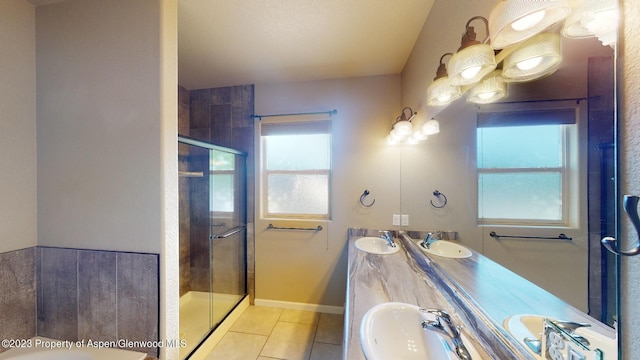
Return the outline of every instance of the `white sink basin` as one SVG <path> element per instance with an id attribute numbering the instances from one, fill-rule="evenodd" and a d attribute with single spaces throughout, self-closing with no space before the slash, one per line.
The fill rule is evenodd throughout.
<path id="1" fill-rule="evenodd" d="M 503 325 L 505 329 L 533 355 L 540 356 L 535 352 L 525 343 L 524 339 L 532 339 L 537 340 L 541 339 L 543 330 L 543 317 L 536 315 L 513 315 L 504 320 Z"/>
<path id="2" fill-rule="evenodd" d="M 463 246 L 453 242 L 444 240 L 438 240 L 433 242 L 428 249 L 422 246 L 421 241 L 417 243 L 421 250 L 429 254 L 438 256 L 442 257 L 453 258 L 468 258 L 472 256 L 472 252 L 467 248 Z"/>
<path id="3" fill-rule="evenodd" d="M 391 254 L 395 253 L 399 251 L 399 246 L 393 247 L 389 246 L 387 240 L 377 237 L 363 237 L 355 241 L 355 246 L 360 250 L 368 253 L 375 254 Z"/>
<path id="4" fill-rule="evenodd" d="M 541 339 L 543 328 L 543 322 L 545 317 L 540 315 L 522 314 L 511 316 L 505 319 L 503 323 L 504 328 L 517 340 L 523 344 L 532 355 L 536 355 L 537 358 L 541 358 L 524 342 L 524 338 L 537 339 Z M 589 349 L 600 349 L 604 351 L 606 359 L 617 359 L 617 340 L 608 336 L 600 333 L 591 327 L 582 327 L 575 330 L 574 334 L 582 336 L 590 342 Z"/>
<path id="5" fill-rule="evenodd" d="M 421 324 L 423 320 L 431 321 L 435 320 L 435 315 L 420 310 L 419 306 L 396 302 L 389 302 L 374 306 L 364 315 L 360 328 L 360 339 L 363 352 L 367 360 L 387 360 L 391 359 L 414 360 L 454 360 L 458 359 L 451 346 L 450 341 L 435 331 L 423 329 Z M 460 336 L 472 359 L 482 359 L 464 335 Z"/>

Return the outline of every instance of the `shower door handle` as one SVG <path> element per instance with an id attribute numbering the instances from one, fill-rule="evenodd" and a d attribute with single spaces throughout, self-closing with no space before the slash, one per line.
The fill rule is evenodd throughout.
<path id="1" fill-rule="evenodd" d="M 625 251 L 618 248 L 616 239 L 612 237 L 606 237 L 601 240 L 601 242 L 605 248 L 616 255 L 625 256 L 634 256 L 640 254 L 640 219 L 638 215 L 638 204 L 640 197 L 625 194 L 623 202 L 623 207 L 635 229 L 638 236 L 638 241 L 635 246 L 635 247 L 629 250 Z"/>
<path id="2" fill-rule="evenodd" d="M 219 239 L 226 238 L 243 230 L 246 228 L 246 225 L 241 225 L 226 232 L 218 235 L 214 235 L 210 236 L 210 239 Z"/>

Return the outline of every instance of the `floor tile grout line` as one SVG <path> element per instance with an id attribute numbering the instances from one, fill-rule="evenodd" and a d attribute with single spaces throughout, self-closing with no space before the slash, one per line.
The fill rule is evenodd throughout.
<path id="1" fill-rule="evenodd" d="M 320 321 L 322 317 L 322 313 L 318 313 L 318 318 L 316 322 L 311 324 L 305 322 L 299 321 L 285 321 L 282 317 L 286 309 L 282 308 L 278 308 L 280 312 L 274 324 L 267 335 L 262 334 L 258 334 L 228 329 L 223 337 L 229 332 L 239 334 L 255 335 L 267 337 L 259 352 L 255 360 L 261 357 L 268 359 L 279 360 L 285 360 L 287 359 L 276 358 L 268 356 L 262 354 L 266 345 L 273 334 L 274 331 L 278 324 L 279 323 L 284 323 L 311 326 L 313 327 L 313 337 L 311 343 L 311 348 L 307 358 L 304 360 L 310 360 L 312 355 L 313 349 L 316 344 L 321 344 L 337 346 L 343 346 L 342 343 L 338 344 L 328 342 L 324 341 L 316 341 L 316 337 L 317 337 L 320 326 Z"/>

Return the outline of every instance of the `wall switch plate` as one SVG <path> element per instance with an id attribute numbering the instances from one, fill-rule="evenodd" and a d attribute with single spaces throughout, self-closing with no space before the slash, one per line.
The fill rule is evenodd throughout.
<path id="1" fill-rule="evenodd" d="M 400 226 L 400 215 L 398 214 L 393 214 L 392 219 L 392 225 L 399 226 Z"/>
<path id="2" fill-rule="evenodd" d="M 409 226 L 409 216 L 408 214 L 405 214 L 401 215 L 401 226 Z"/>

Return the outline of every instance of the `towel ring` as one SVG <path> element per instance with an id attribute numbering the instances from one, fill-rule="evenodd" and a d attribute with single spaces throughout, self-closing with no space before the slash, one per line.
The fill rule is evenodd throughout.
<path id="1" fill-rule="evenodd" d="M 439 200 L 440 198 L 445 199 L 442 201 L 441 199 L 441 205 L 438 205 L 440 206 L 434 204 L 433 200 L 430 200 L 431 205 L 435 208 L 442 208 L 446 206 L 447 202 L 447 197 L 442 193 L 437 190 L 434 190 L 433 195 L 437 197 Z"/>
<path id="2" fill-rule="evenodd" d="M 375 201 L 375 198 L 370 204 L 366 204 L 365 205 L 364 200 L 370 193 L 368 190 L 364 190 L 363 194 L 360 197 L 360 204 L 365 207 L 371 207 L 374 205 Z"/>

